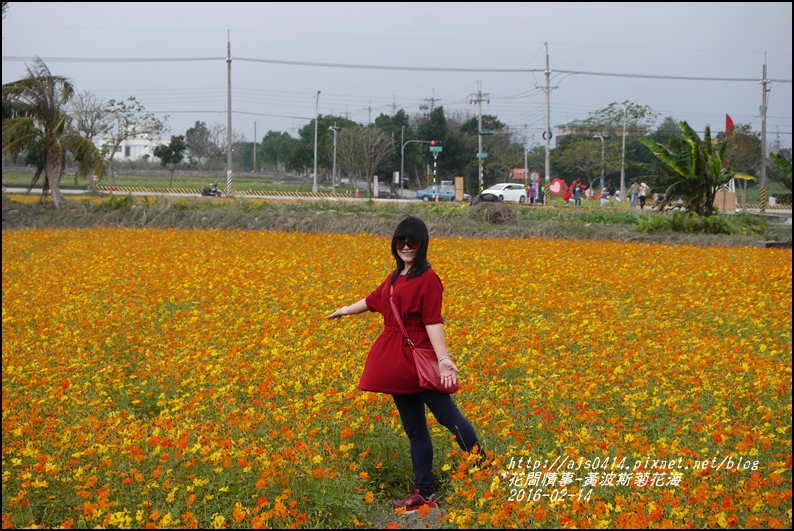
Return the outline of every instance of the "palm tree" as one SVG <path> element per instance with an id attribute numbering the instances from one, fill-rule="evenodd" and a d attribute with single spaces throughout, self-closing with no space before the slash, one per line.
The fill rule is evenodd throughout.
<path id="1" fill-rule="evenodd" d="M 717 148 L 717 143 L 712 142 L 710 127 L 706 126 L 704 137 L 702 140 L 686 121 L 679 122 L 683 133 L 670 135 L 668 147 L 651 138 L 639 138 L 639 142 L 646 146 L 661 164 L 656 165 L 636 162 L 630 164 L 648 173 L 647 178 L 653 184 L 653 188 L 662 189 L 664 196 L 658 208 L 663 208 L 678 197 L 682 198 L 688 211 L 707 217 L 714 213 L 714 198 L 719 187 L 728 184 L 735 174 L 730 167 L 726 168 L 723 164 L 727 143 L 721 143 Z"/>
<path id="2" fill-rule="evenodd" d="M 68 104 L 74 93 L 74 87 L 69 79 L 59 76 L 53 76 L 44 62 L 39 57 L 32 66 L 27 66 L 28 76 L 20 80 L 4 84 L 2 88 L 2 153 L 14 157 L 26 149 L 39 149 L 37 168 L 30 185 L 30 191 L 43 174 L 42 198 L 51 190 L 55 207 L 63 206 L 64 199 L 60 189 L 60 182 L 66 168 L 66 151 L 71 152 L 81 167 L 94 167 L 98 176 L 104 173 L 100 152 L 91 141 L 68 128 L 69 116 L 67 112 Z"/>

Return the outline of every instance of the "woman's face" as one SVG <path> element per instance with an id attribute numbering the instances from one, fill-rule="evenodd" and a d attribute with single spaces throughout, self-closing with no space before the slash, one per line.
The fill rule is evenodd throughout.
<path id="1" fill-rule="evenodd" d="M 413 263 L 420 244 L 419 240 L 408 239 L 406 240 L 398 240 L 395 242 L 396 250 L 401 260 L 409 266 Z"/>

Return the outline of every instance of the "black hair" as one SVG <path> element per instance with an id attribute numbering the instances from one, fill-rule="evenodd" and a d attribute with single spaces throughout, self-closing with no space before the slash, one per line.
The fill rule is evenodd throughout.
<path id="1" fill-rule="evenodd" d="M 405 266 L 405 262 L 400 257 L 395 246 L 397 241 L 412 240 L 420 241 L 420 245 L 416 251 L 414 261 L 410 269 L 406 275 L 406 280 L 420 276 L 422 274 L 431 267 L 427 259 L 427 253 L 429 245 L 429 233 L 426 225 L 420 218 L 413 216 L 408 216 L 399 223 L 395 230 L 392 238 L 391 247 L 392 254 L 396 261 L 396 269 L 391 279 L 391 284 L 395 283 L 398 277 Z"/>

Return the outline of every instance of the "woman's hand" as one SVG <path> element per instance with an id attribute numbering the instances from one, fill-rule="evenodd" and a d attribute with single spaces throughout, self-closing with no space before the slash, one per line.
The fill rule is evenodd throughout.
<path id="1" fill-rule="evenodd" d="M 341 316 L 346 315 L 345 311 L 347 308 L 347 306 L 344 307 L 339 309 L 334 312 L 326 317 L 327 320 L 343 317 Z"/>
<path id="2" fill-rule="evenodd" d="M 457 378 L 456 374 L 459 370 L 451 359 L 447 358 L 443 358 L 439 363 L 439 372 L 442 385 L 446 387 L 453 387 L 457 382 Z"/>
<path id="3" fill-rule="evenodd" d="M 326 317 L 327 320 L 338 318 L 347 315 L 353 315 L 362 313 L 368 310 L 366 299 L 362 299 L 357 302 L 351 305 L 342 307 Z"/>

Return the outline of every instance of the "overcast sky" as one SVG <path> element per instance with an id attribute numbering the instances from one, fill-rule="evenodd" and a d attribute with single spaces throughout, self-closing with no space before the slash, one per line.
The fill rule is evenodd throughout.
<path id="1" fill-rule="evenodd" d="M 447 113 L 477 113 L 477 92 L 482 91 L 482 110 L 528 136 L 528 144 L 541 144 L 546 118 L 546 43 L 551 71 L 550 109 L 552 129 L 623 100 L 648 106 L 658 115 L 687 121 L 700 132 L 709 124 L 715 133 L 724 130 L 726 113 L 738 124 L 751 124 L 754 130 L 761 131 L 762 75 L 765 61 L 769 86 L 767 133 L 769 143 L 792 147 L 792 2 L 690 3 L 273 3 L 11 2 L 2 27 L 3 84 L 24 77 L 30 57 L 41 56 L 54 74 L 70 77 L 79 92 L 90 91 L 105 99 L 133 96 L 160 117 L 167 115 L 172 134 L 182 134 L 197 121 L 227 123 L 227 42 L 231 43 L 233 128 L 249 140 L 262 138 L 269 129 L 294 134 L 318 113 L 342 115 L 362 124 L 400 108 L 411 114 L 422 112 L 422 106 L 442 105 Z M 168 61 L 102 61 L 98 59 L 172 59 Z"/>

